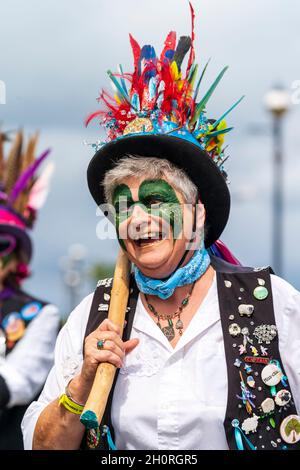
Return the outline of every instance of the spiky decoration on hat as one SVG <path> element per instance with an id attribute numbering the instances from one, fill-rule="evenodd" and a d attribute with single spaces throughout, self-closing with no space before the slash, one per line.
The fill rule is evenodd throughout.
<path id="1" fill-rule="evenodd" d="M 36 176 L 37 171 L 50 152 L 49 149 L 45 151 L 37 158 L 35 156 L 38 137 L 38 133 L 30 137 L 26 146 L 24 144 L 24 137 L 22 131 L 18 131 L 16 134 L 6 159 L 4 155 L 4 142 L 10 141 L 9 135 L 0 132 L 0 205 L 11 210 L 22 219 L 28 228 L 32 228 L 36 215 L 37 210 L 42 206 L 46 197 L 48 190 L 48 180 L 52 171 L 52 165 L 48 166 L 43 174 L 39 177 Z"/>
<path id="2" fill-rule="evenodd" d="M 9 133 L 4 133 L 0 131 L 0 232 L 15 237 L 23 254 L 22 258 L 25 262 L 21 269 L 24 270 L 31 257 L 32 252 L 31 241 L 26 229 L 32 228 L 36 218 L 37 210 L 41 208 L 47 197 L 50 178 L 52 174 L 54 165 L 49 163 L 42 174 L 38 178 L 37 171 L 50 152 L 49 149 L 45 151 L 36 159 L 36 148 L 38 137 L 37 133 L 30 138 L 25 146 L 24 141 L 24 136 L 22 131 L 16 132 L 7 157 L 5 156 L 4 147 L 6 143 L 12 140 Z"/>
<path id="3" fill-rule="evenodd" d="M 234 129 L 226 125 L 225 117 L 239 104 L 243 97 L 239 100 L 217 120 L 208 119 L 206 112 L 206 105 L 226 71 L 228 67 L 223 69 L 207 92 L 198 100 L 200 88 L 208 63 L 205 66 L 197 82 L 198 65 L 195 61 L 194 38 L 194 11 L 190 2 L 192 25 L 192 32 L 191 37 L 187 36 L 180 37 L 176 46 L 176 34 L 173 30 L 167 36 L 160 56 L 156 55 L 154 48 L 150 45 L 146 45 L 141 48 L 135 39 L 130 34 L 130 39 L 134 60 L 134 70 L 132 74 L 124 73 L 121 64 L 119 68 L 119 73 L 108 72 L 115 94 L 111 97 L 104 89 L 97 100 L 105 105 L 103 109 L 95 112 L 86 119 L 86 126 L 93 118 L 100 117 L 100 124 L 105 127 L 109 141 L 131 134 L 170 133 L 176 129 L 183 138 L 193 137 L 219 166 L 221 170 L 225 159 L 223 147 L 225 134 Z M 186 72 L 182 71 L 182 63 L 187 56 L 187 63 Z M 108 142 L 100 142 L 97 149 L 102 145 Z"/>

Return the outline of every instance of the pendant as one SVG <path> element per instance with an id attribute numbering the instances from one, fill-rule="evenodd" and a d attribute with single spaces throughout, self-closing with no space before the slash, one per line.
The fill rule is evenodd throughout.
<path id="1" fill-rule="evenodd" d="M 176 329 L 179 330 L 179 334 L 182 335 L 183 331 L 182 331 L 184 326 L 182 320 L 180 319 L 178 319 L 176 323 Z"/>
<path id="2" fill-rule="evenodd" d="M 166 326 L 168 327 L 163 327 L 162 330 L 163 334 L 166 336 L 170 343 L 175 337 L 175 334 L 173 326 Z"/>

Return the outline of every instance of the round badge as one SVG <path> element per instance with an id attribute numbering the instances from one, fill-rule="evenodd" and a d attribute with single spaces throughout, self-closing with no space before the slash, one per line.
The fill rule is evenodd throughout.
<path id="1" fill-rule="evenodd" d="M 263 382 L 268 386 L 275 386 L 280 382 L 282 377 L 283 377 L 282 371 L 274 364 L 268 364 L 268 365 L 264 367 L 261 373 L 261 377 Z"/>
<path id="2" fill-rule="evenodd" d="M 13 342 L 17 341 L 19 339 L 23 336 L 25 329 L 25 325 L 23 320 L 22 319 L 20 314 L 16 312 L 13 312 L 6 316 L 3 321 L 3 326 L 6 332 L 7 338 L 8 341 Z"/>
<path id="3" fill-rule="evenodd" d="M 275 401 L 278 406 L 283 406 L 287 405 L 290 401 L 292 397 L 291 398 L 291 393 L 287 390 L 283 389 L 279 391 L 278 391 L 277 395 L 276 393 Z"/>
<path id="4" fill-rule="evenodd" d="M 267 288 L 263 286 L 259 286 L 255 288 L 253 292 L 254 297 L 258 300 L 265 300 L 268 296 L 269 293 L 268 292 Z"/>
<path id="5" fill-rule="evenodd" d="M 234 337 L 238 336 L 241 332 L 241 330 L 240 326 L 236 323 L 233 323 L 229 325 L 229 334 Z"/>
<path id="6" fill-rule="evenodd" d="M 38 302 L 31 302 L 22 307 L 21 312 L 20 312 L 22 317 L 25 321 L 29 321 L 35 317 L 38 314 L 42 307 L 42 304 Z"/>
<path id="7" fill-rule="evenodd" d="M 280 426 L 280 434 L 282 438 L 286 443 L 290 444 L 294 444 L 300 441 L 300 417 L 297 415 L 290 415 L 283 420 Z"/>

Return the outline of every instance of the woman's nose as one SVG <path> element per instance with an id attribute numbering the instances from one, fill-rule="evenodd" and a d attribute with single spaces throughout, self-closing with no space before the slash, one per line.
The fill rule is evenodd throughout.
<path id="1" fill-rule="evenodd" d="M 148 226 L 149 222 L 149 216 L 145 209 L 144 209 L 138 204 L 136 204 L 133 209 L 130 219 L 130 227 L 138 232 L 142 231 L 143 227 Z"/>

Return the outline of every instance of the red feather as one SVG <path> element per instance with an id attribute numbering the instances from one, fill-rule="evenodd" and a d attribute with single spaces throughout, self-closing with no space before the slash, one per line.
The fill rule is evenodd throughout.
<path id="1" fill-rule="evenodd" d="M 162 63 L 165 58 L 165 54 L 168 50 L 172 50 L 174 51 L 176 47 L 176 32 L 172 31 L 170 31 L 164 43 L 164 47 L 162 52 L 160 56 L 160 60 Z"/>
<path id="2" fill-rule="evenodd" d="M 136 40 L 135 40 L 131 34 L 129 34 L 130 42 L 132 48 L 134 60 L 134 68 L 136 72 L 138 68 L 138 64 L 140 57 L 141 49 L 139 45 Z"/>
<path id="3" fill-rule="evenodd" d="M 195 21 L 195 13 L 192 5 L 191 2 L 189 2 L 191 14 L 191 21 L 192 25 L 191 32 L 191 45 L 189 58 L 186 73 L 186 78 L 188 75 L 190 70 L 193 63 L 195 59 L 194 41 L 195 37 L 194 25 Z"/>

